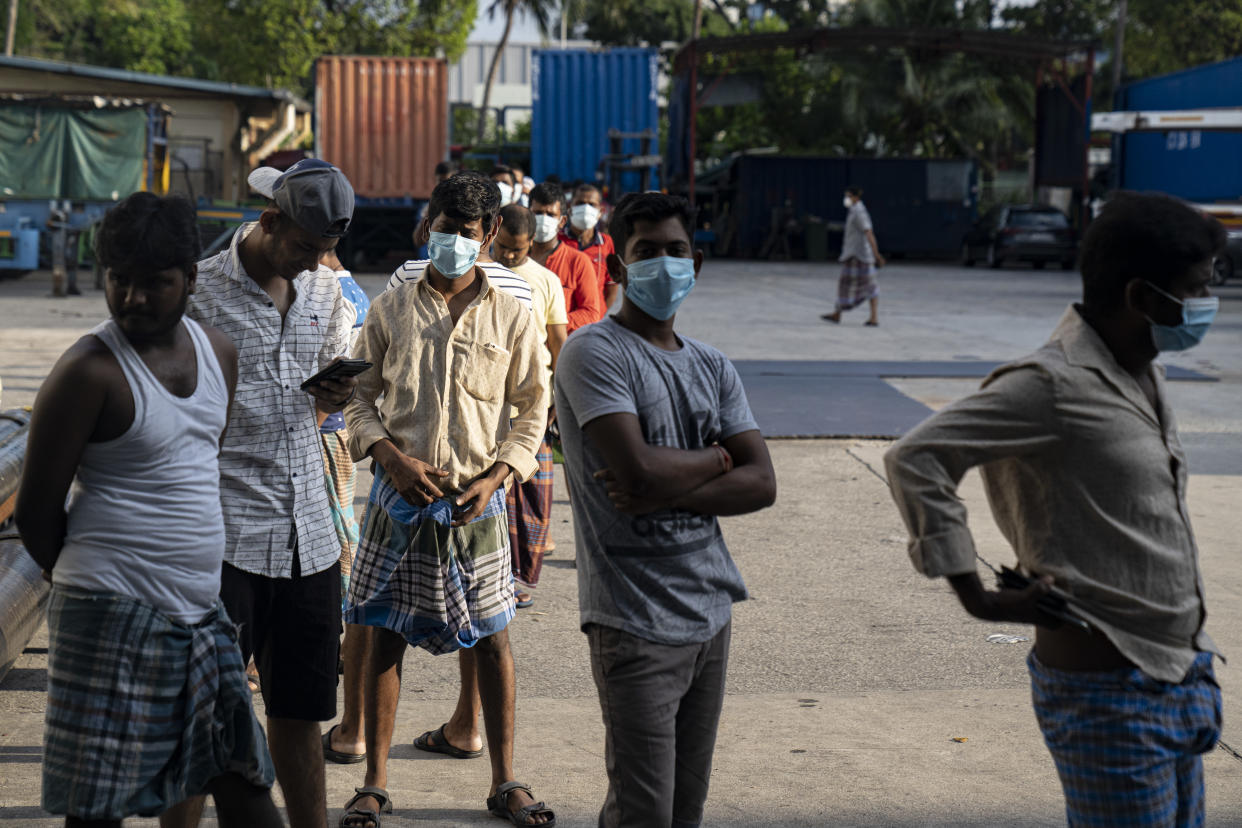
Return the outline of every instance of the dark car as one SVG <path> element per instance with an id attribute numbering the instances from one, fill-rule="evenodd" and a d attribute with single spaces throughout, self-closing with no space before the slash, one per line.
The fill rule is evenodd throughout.
<path id="1" fill-rule="evenodd" d="M 1242 270 L 1242 205 L 1234 204 L 1194 204 L 1196 208 L 1220 221 L 1227 231 L 1227 241 L 1226 248 L 1213 262 L 1212 285 L 1221 285 L 1230 280 L 1238 278 Z"/>
<path id="2" fill-rule="evenodd" d="M 1242 228 L 1227 227 L 1228 238 L 1225 250 L 1214 260 L 1211 284 L 1216 285 L 1222 285 L 1232 279 L 1236 279 L 1242 271 Z"/>
<path id="3" fill-rule="evenodd" d="M 990 267 L 999 268 L 1007 261 L 1029 261 L 1038 269 L 1050 262 L 1058 263 L 1066 270 L 1074 268 L 1077 252 L 1076 235 L 1066 215 L 1055 208 L 1038 205 L 1008 205 L 995 207 L 978 220 L 964 238 L 962 248 L 962 262 L 969 267 L 979 260 L 985 261 Z"/>

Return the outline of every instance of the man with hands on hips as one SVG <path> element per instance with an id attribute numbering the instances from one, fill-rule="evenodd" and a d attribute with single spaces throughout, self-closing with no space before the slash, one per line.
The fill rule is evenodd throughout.
<path id="1" fill-rule="evenodd" d="M 1203 581 L 1186 499 L 1188 470 L 1157 354 L 1194 347 L 1207 332 L 1219 305 L 1208 289 L 1213 258 L 1224 248 L 1225 232 L 1215 220 L 1168 196 L 1118 193 L 1090 225 L 1081 248 L 1082 302 L 1069 307 L 1044 347 L 993 372 L 980 390 L 940 411 L 903 437 L 885 456 L 891 490 L 910 533 L 909 554 L 916 568 L 929 577 L 946 577 L 968 613 L 983 620 L 1036 623 L 1035 644 L 1027 659 L 1035 714 L 1062 781 L 1069 824 L 1075 826 L 1195 826 L 1205 818 L 1202 754 L 1211 749 L 1221 732 L 1221 695 L 1211 667 L 1216 648 L 1207 633 Z M 979 466 L 994 518 L 1031 582 L 1024 588 L 985 589 L 977 573 L 975 547 L 956 488 L 967 471 Z M 1081 626 L 1046 610 L 1051 597 L 1059 598 Z"/>

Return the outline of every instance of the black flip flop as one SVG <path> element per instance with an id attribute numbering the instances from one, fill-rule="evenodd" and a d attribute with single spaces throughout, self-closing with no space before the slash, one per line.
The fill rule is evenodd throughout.
<path id="1" fill-rule="evenodd" d="M 357 754 L 334 750 L 331 746 L 331 735 L 340 725 L 333 725 L 322 737 L 323 752 L 325 760 L 340 764 L 356 764 L 365 761 L 366 757 L 366 753 Z"/>
<path id="2" fill-rule="evenodd" d="M 339 828 L 382 828 L 380 814 L 391 814 L 393 810 L 389 793 L 384 789 L 372 786 L 366 786 L 355 789 L 356 793 L 345 805 L 346 810 L 339 822 Z M 365 797 L 372 797 L 380 803 L 379 811 L 354 807 L 355 803 Z M 367 826 L 368 821 L 374 826 Z"/>
<path id="3" fill-rule="evenodd" d="M 449 743 L 444 732 L 445 724 L 435 731 L 427 731 L 416 738 L 413 743 L 415 748 L 428 752 L 437 753 L 458 759 L 472 759 L 482 756 L 483 750 L 464 750 Z M 432 738 L 437 739 L 436 744 L 431 742 Z"/>
<path id="4" fill-rule="evenodd" d="M 520 790 L 524 791 L 533 798 L 533 792 L 529 785 L 515 781 L 509 781 L 498 786 L 495 795 L 488 797 L 486 805 L 491 815 L 509 820 L 514 826 L 528 826 L 530 817 L 538 815 L 548 817 L 548 821 L 537 824 L 543 828 L 555 828 L 556 821 L 554 812 L 540 800 L 515 811 L 509 811 L 507 804 L 508 800 L 513 791 Z"/>

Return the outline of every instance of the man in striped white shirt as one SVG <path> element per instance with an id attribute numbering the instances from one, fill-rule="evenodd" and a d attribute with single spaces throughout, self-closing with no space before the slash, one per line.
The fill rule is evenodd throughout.
<path id="1" fill-rule="evenodd" d="M 340 552 L 324 480 L 316 414 L 338 412 L 355 391 L 354 379 L 329 380 L 301 391 L 300 384 L 347 351 L 355 315 L 332 270 L 319 265 L 320 254 L 335 247 L 348 228 L 354 205 L 353 189 L 340 170 L 318 159 L 305 159 L 282 174 L 271 168 L 258 168 L 249 177 L 250 186 L 273 201 L 257 222 L 240 227 L 227 250 L 199 263 L 198 291 L 192 296 L 186 314 L 229 335 L 239 351 L 239 381 L 219 459 L 226 541 L 220 598 L 237 625 L 244 659 L 254 655 L 266 709 L 270 748 L 293 828 L 323 828 L 327 819 L 323 752 L 318 722 L 335 718 L 340 618 Z"/>
<path id="2" fill-rule="evenodd" d="M 532 290 L 530 284 L 523 277 L 506 267 L 488 258 L 485 251 L 481 251 L 475 266 L 483 270 L 490 284 L 498 290 L 510 294 L 528 309 L 532 309 Z M 395 270 L 387 284 L 385 290 L 391 290 L 403 284 L 422 279 L 431 260 L 409 260 Z"/>

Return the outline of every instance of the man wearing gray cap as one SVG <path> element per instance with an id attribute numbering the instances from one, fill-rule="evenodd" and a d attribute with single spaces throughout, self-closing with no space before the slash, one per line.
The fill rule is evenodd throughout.
<path id="1" fill-rule="evenodd" d="M 221 493 L 226 539 L 220 598 L 237 625 L 244 659 L 255 658 L 267 715 L 269 745 L 293 828 L 323 828 L 326 823 L 325 777 L 319 722 L 335 718 L 340 616 L 339 545 L 332 520 L 319 445 L 317 415 L 338 412 L 354 392 L 355 379 L 326 380 L 302 391 L 301 384 L 347 351 L 354 318 L 353 306 L 343 298 L 335 273 L 319 265 L 320 254 L 335 247 L 348 228 L 354 208 L 353 189 L 341 171 L 319 159 L 304 159 L 282 174 L 273 168 L 258 168 L 248 178 L 251 187 L 272 202 L 256 222 L 239 228 L 228 249 L 199 263 L 197 292 L 191 299 L 187 314 L 228 334 L 239 350 L 238 386 L 220 456 Z M 187 813 L 187 825 L 198 819 Z"/>

